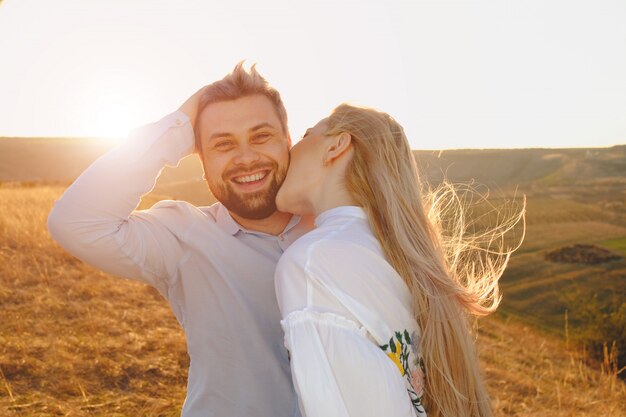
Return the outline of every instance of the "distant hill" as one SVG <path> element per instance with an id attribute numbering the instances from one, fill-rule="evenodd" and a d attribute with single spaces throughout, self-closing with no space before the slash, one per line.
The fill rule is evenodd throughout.
<path id="1" fill-rule="evenodd" d="M 591 184 L 607 188 L 607 197 L 615 197 L 614 188 L 619 187 L 623 188 L 626 183 L 626 145 L 607 148 L 569 149 L 509 149 L 422 151 L 415 152 L 421 172 L 430 182 L 437 183 L 444 177 L 455 182 L 466 182 L 472 180 L 484 185 L 506 188 L 513 186 L 520 186 L 537 190 L 550 188 L 552 194 L 556 187 L 567 187 L 572 185 Z M 116 143 L 97 139 L 63 138 L 0 138 L 0 181 L 34 181 L 70 183 L 95 159 L 113 147 Z M 182 160 L 177 169 L 168 168 L 164 170 L 158 182 L 156 192 L 176 198 L 189 200 L 196 203 L 212 201 L 202 178 L 202 169 L 195 155 Z"/>
<path id="2" fill-rule="evenodd" d="M 429 151 L 415 151 L 419 164 L 426 176 L 433 181 L 439 181 L 445 174 L 450 181 L 466 181 L 472 178 L 487 185 L 494 184 L 501 186 L 525 184 L 540 181 L 546 185 L 564 185 L 580 181 L 604 178 L 626 178 L 626 144 L 609 148 L 538 149 L 504 149 Z"/>
<path id="3" fill-rule="evenodd" d="M 80 138 L 0 138 L 0 182 L 34 182 L 70 184 L 93 162 L 99 157 L 115 146 L 117 142 L 98 139 Z M 201 166 L 197 158 L 193 155 L 181 161 L 178 168 L 166 168 L 160 177 L 154 192 L 170 198 L 184 199 L 196 204 L 207 204 L 213 201 L 204 181 Z"/>
<path id="4" fill-rule="evenodd" d="M 112 147 L 115 143 L 103 140 L 75 138 L 0 138 L 0 181 L 34 181 L 71 182 L 93 161 Z"/>

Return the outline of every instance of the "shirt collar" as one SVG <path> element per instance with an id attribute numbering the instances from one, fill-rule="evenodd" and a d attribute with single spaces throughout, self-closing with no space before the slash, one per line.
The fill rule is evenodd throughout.
<path id="1" fill-rule="evenodd" d="M 362 207 L 356 206 L 340 206 L 325 211 L 318 215 L 315 219 L 315 225 L 319 227 L 322 224 L 334 218 L 345 217 L 354 217 L 363 219 L 367 219 L 367 215 Z"/>
<path id="2" fill-rule="evenodd" d="M 220 202 L 216 216 L 216 223 L 223 231 L 231 235 L 235 235 L 240 231 L 253 234 L 270 236 L 269 234 L 253 230 L 247 229 L 242 226 L 234 220 L 227 209 Z M 302 216 L 293 215 L 282 233 L 286 233 L 300 222 Z"/>
<path id="3" fill-rule="evenodd" d="M 241 231 L 241 226 L 234 220 L 226 208 L 221 204 L 219 204 L 216 216 L 216 222 L 219 227 L 225 232 L 231 235 L 235 235 L 240 229 Z"/>

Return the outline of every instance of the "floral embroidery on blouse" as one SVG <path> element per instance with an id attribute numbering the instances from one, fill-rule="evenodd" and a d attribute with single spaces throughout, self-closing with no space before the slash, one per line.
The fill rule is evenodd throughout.
<path id="1" fill-rule="evenodd" d="M 395 364 L 404 378 L 407 385 L 407 390 L 412 403 L 419 416 L 425 414 L 425 410 L 422 404 L 422 399 L 424 394 L 425 378 L 424 362 L 419 350 L 419 334 L 413 332 L 410 336 L 406 329 L 402 332 L 396 331 L 387 344 L 379 346 Z"/>

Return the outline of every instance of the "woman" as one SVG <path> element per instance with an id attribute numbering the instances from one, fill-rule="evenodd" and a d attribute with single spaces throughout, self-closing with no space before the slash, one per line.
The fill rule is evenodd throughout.
<path id="1" fill-rule="evenodd" d="M 490 246 L 483 253 L 474 251 L 479 240 L 486 237 L 489 244 L 523 219 L 523 209 L 498 228 L 479 236 L 465 236 L 462 212 L 454 221 L 455 236 L 446 236 L 442 227 L 441 203 L 457 199 L 444 199 L 441 193 L 435 193 L 427 211 L 421 195 L 416 166 L 409 144 L 400 125 L 387 114 L 343 104 L 312 128 L 292 150 L 290 169 L 277 197 L 278 210 L 304 215 L 315 214 L 317 228 L 294 243 L 284 254 L 276 269 L 276 288 L 285 334 L 285 345 L 290 353 L 293 381 L 300 400 L 300 410 L 304 416 L 425 416 L 476 417 L 491 416 L 490 402 L 479 368 L 468 321 L 470 315 L 485 315 L 495 310 L 500 300 L 497 283 L 513 250 L 494 252 Z"/>

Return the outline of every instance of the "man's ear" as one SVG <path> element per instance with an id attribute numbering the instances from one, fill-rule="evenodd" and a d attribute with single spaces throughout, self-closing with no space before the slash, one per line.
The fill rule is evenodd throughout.
<path id="1" fill-rule="evenodd" d="M 289 150 L 293 146 L 291 137 L 289 133 L 287 133 L 287 139 Z"/>
<path id="2" fill-rule="evenodd" d="M 347 151 L 350 149 L 351 143 L 351 136 L 348 132 L 343 132 L 333 137 L 331 142 L 326 151 L 324 162 L 327 164 L 332 162 L 343 155 Z"/>

